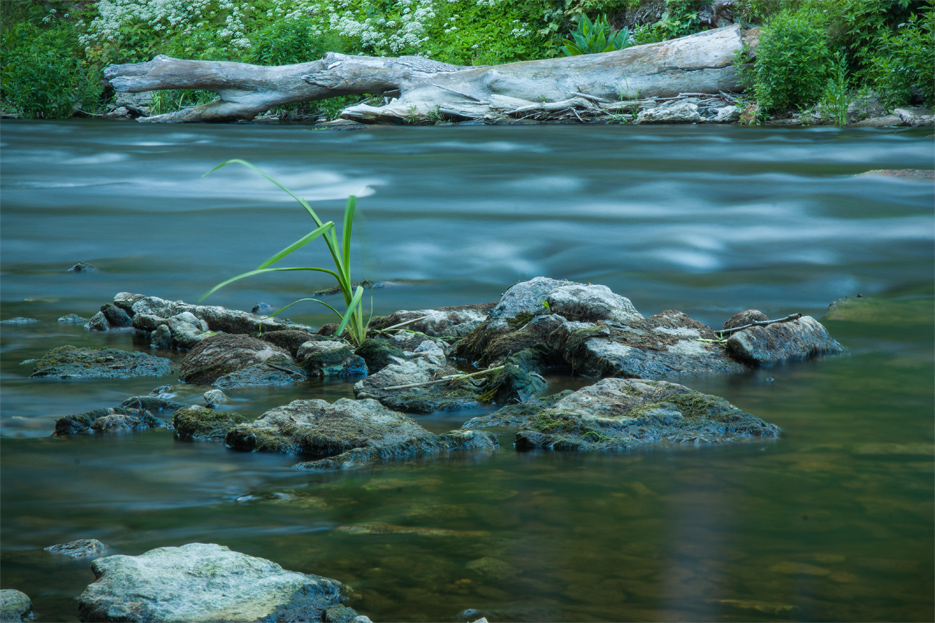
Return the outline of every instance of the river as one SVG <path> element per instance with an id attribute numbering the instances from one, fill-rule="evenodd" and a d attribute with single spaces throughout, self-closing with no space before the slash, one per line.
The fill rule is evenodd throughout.
<path id="1" fill-rule="evenodd" d="M 613 621 L 932 620 L 935 607 L 935 472 L 933 468 L 935 393 L 935 205 L 932 182 L 855 175 L 874 169 L 934 168 L 933 131 L 817 128 L 571 126 L 381 127 L 339 133 L 304 126 L 224 125 L 167 126 L 95 121 L 44 122 L 4 121 L 0 138 L 0 302 L 3 319 L 26 315 L 38 323 L 3 327 L 0 336 L 0 566 L 3 586 L 28 593 L 39 621 L 77 621 L 76 597 L 94 579 L 86 560 L 61 559 L 41 548 L 80 538 L 98 538 L 112 554 L 139 554 L 155 547 L 207 541 L 347 583 L 356 593 L 351 606 L 376 621 Z M 235 453 L 215 444 L 176 442 L 166 430 L 112 436 L 50 437 L 57 417 L 100 408 L 171 382 L 181 400 L 199 404 L 204 388 L 179 385 L 174 377 L 66 382 L 31 379 L 27 361 L 63 344 L 148 349 L 125 331 L 94 333 L 56 321 L 69 312 L 89 317 L 121 290 L 193 302 L 215 283 L 251 268 L 313 228 L 301 207 L 260 177 L 239 166 L 203 174 L 231 157 L 249 160 L 310 201 L 323 218 L 339 222 L 347 195 L 356 194 L 362 217 L 355 228 L 354 278 L 374 280 L 374 313 L 491 301 L 516 282 L 540 275 L 608 285 L 646 315 L 676 308 L 714 327 L 747 307 L 778 317 L 798 311 L 822 319 L 832 299 L 863 295 L 863 314 L 824 322 L 847 355 L 691 383 L 783 428 L 779 441 L 719 447 L 660 448 L 609 455 L 516 453 L 507 434 L 494 455 L 416 462 L 335 475 L 294 470 L 295 457 Z M 331 284 L 324 275 L 292 273 L 240 282 L 215 293 L 207 302 L 247 310 L 262 301 L 278 307 Z M 297 397 L 351 397 L 350 383 L 317 383 L 294 388 L 231 391 L 235 409 L 252 417 Z M 415 416 L 434 433 L 456 428 L 477 411 Z M 292 320 L 315 325 L 331 321 L 321 307 L 292 307 Z M 301 251 L 304 265 L 325 266 L 331 259 L 317 241 Z M 582 384 L 580 379 L 553 379 L 552 389 Z M 96 272 L 68 272 L 77 261 L 92 264 Z"/>

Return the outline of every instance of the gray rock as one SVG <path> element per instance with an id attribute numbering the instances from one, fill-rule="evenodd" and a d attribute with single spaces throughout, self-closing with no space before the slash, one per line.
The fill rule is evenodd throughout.
<path id="1" fill-rule="evenodd" d="M 172 337 L 172 345 L 179 350 L 188 350 L 193 348 L 200 342 L 206 338 L 211 337 L 214 333 L 207 333 L 202 331 L 199 327 L 187 322 L 175 322 L 173 327 L 171 318 L 169 324 Z"/>
<path id="2" fill-rule="evenodd" d="M 59 418 L 55 424 L 54 436 L 62 436 L 94 432 L 124 432 L 162 427 L 167 425 L 147 410 L 117 407 L 97 409 L 83 413 Z"/>
<path id="3" fill-rule="evenodd" d="M 673 124 L 698 123 L 704 121 L 698 110 L 697 102 L 689 99 L 668 102 L 652 108 L 646 108 L 640 111 L 636 120 L 636 124 Z"/>
<path id="4" fill-rule="evenodd" d="M 854 127 L 887 127 L 900 126 L 904 125 L 904 121 L 900 116 L 893 114 L 876 117 L 870 117 L 853 124 Z"/>
<path id="5" fill-rule="evenodd" d="M 213 385 L 218 388 L 227 390 L 246 387 L 267 386 L 287 386 L 305 382 L 308 378 L 304 370 L 287 359 L 280 357 L 273 357 L 261 364 L 254 364 L 222 376 L 215 380 Z"/>
<path id="6" fill-rule="evenodd" d="M 179 547 L 165 547 L 151 550 L 139 556 L 113 556 L 97 559 L 91 564 L 96 580 L 79 596 L 79 615 L 82 621 L 112 621 L 181 623 L 203 622 L 322 621 L 325 610 L 343 601 L 344 586 L 337 581 L 319 576 L 283 570 L 281 566 L 270 561 L 235 552 L 221 545 L 193 543 Z"/>
<path id="7" fill-rule="evenodd" d="M 922 181 L 935 180 L 935 171 L 928 169 L 877 169 L 864 172 L 856 176 L 881 176 L 893 178 L 897 178 Z"/>
<path id="8" fill-rule="evenodd" d="M 103 314 L 109 327 L 117 328 L 128 327 L 132 325 L 132 320 L 128 314 L 122 309 L 112 304 L 109 304 L 102 306 L 100 310 Z"/>
<path id="9" fill-rule="evenodd" d="M 933 116 L 933 111 L 927 108 L 919 107 L 905 107 L 893 109 L 893 114 L 899 117 L 905 125 L 916 126 L 930 126 L 935 125 L 935 116 Z"/>
<path id="10" fill-rule="evenodd" d="M 62 379 L 83 378 L 123 378 L 139 376 L 162 376 L 170 373 L 170 363 L 168 359 L 139 352 L 129 352 L 106 348 L 83 348 L 67 345 L 48 351 L 36 364 L 31 377 L 57 377 Z"/>
<path id="11" fill-rule="evenodd" d="M 728 339 L 727 349 L 732 356 L 741 361 L 750 365 L 765 365 L 805 359 L 818 356 L 842 353 L 844 349 L 834 340 L 820 323 L 809 315 L 790 322 L 778 323 L 765 326 L 754 326 L 732 334 Z"/>
<path id="12" fill-rule="evenodd" d="M 2 589 L 0 592 L 0 619 L 3 623 L 27 621 L 33 619 L 31 602 L 29 598 L 26 594 L 14 589 Z"/>
<path id="13" fill-rule="evenodd" d="M 171 331 L 167 325 L 161 324 L 151 333 L 149 338 L 151 347 L 160 350 L 167 350 L 171 349 L 173 341 L 173 336 Z"/>
<path id="14" fill-rule="evenodd" d="M 81 558 L 102 556 L 106 548 L 103 543 L 95 539 L 80 539 L 70 542 L 51 546 L 43 548 L 45 551 L 66 556 L 77 559 Z"/>
<path id="15" fill-rule="evenodd" d="M 489 311 L 493 308 L 495 304 L 486 304 L 458 306 L 435 309 L 415 310 L 402 310 L 385 317 L 375 318 L 371 325 L 373 329 L 381 330 L 404 323 L 408 323 L 403 327 L 410 331 L 414 331 L 435 337 L 443 336 L 462 337 L 471 332 L 485 320 Z"/>
<path id="16" fill-rule="evenodd" d="M 223 440 L 231 429 L 235 426 L 247 423 L 247 417 L 235 412 L 223 412 L 196 406 L 192 406 L 174 411 L 173 422 L 176 438 L 183 439 L 210 440 Z"/>
<path id="17" fill-rule="evenodd" d="M 588 284 L 572 284 L 559 287 L 551 291 L 546 298 L 549 311 L 571 321 L 590 322 L 595 322 L 603 320 L 614 322 L 627 322 L 644 318 L 627 298 L 617 295 L 605 286 Z"/>
<path id="18" fill-rule="evenodd" d="M 318 335 L 307 330 L 291 329 L 263 333 L 257 334 L 258 339 L 271 343 L 289 352 L 292 357 L 297 359 L 298 349 L 307 342 L 316 340 L 323 341 L 333 341 L 334 338 Z"/>
<path id="19" fill-rule="evenodd" d="M 189 311 L 186 311 L 175 315 L 167 319 L 167 324 L 174 334 L 179 326 L 185 325 L 189 325 L 193 327 L 198 331 L 205 332 L 209 330 L 207 322 L 202 319 L 197 317 Z"/>
<path id="20" fill-rule="evenodd" d="M 554 395 L 505 406 L 490 414 L 472 418 L 462 425 L 462 430 L 475 430 L 489 428 L 511 429 L 515 430 L 519 428 L 531 417 L 542 411 L 551 407 L 559 400 L 572 393 L 570 389 Z"/>
<path id="21" fill-rule="evenodd" d="M 516 450 L 542 449 L 571 451 L 580 450 L 621 450 L 648 444 L 719 443 L 752 439 L 778 437 L 779 428 L 742 411 L 721 398 L 704 394 L 675 383 L 637 379 L 604 379 L 595 384 L 565 396 L 552 406 L 528 418 L 516 435 Z"/>
<path id="22" fill-rule="evenodd" d="M 203 395 L 203 398 L 208 406 L 209 406 L 227 403 L 229 399 L 221 390 L 217 389 L 207 390 Z"/>
<path id="23" fill-rule="evenodd" d="M 268 315 L 274 311 L 273 307 L 267 303 L 261 302 L 256 305 L 251 309 L 251 313 L 258 315 Z"/>
<path id="24" fill-rule="evenodd" d="M 740 120 L 742 113 L 741 109 L 737 106 L 725 106 L 727 107 L 718 108 L 714 117 L 708 120 L 710 123 L 736 123 Z"/>
<path id="25" fill-rule="evenodd" d="M 90 264 L 82 262 L 78 262 L 67 270 L 70 272 L 81 273 L 92 272 L 96 272 L 97 268 Z"/>
<path id="26" fill-rule="evenodd" d="M 477 431 L 453 431 L 446 435 L 434 435 L 406 416 L 369 399 L 355 400 L 341 399 L 333 403 L 320 400 L 298 400 L 267 412 L 253 423 L 234 427 L 224 439 L 229 448 L 245 451 L 259 451 L 300 454 L 313 458 L 297 467 L 327 470 L 349 469 L 371 464 L 431 455 L 458 450 L 488 451 L 496 448 L 498 442 L 491 436 Z"/>
<path id="27" fill-rule="evenodd" d="M 108 331 L 110 327 L 103 312 L 96 312 L 88 322 L 87 327 L 88 331 Z"/>
<path id="28" fill-rule="evenodd" d="M 32 318 L 20 317 L 16 317 L 1 321 L 0 320 L 0 325 L 18 325 L 37 324 L 38 320 Z"/>
<path id="29" fill-rule="evenodd" d="M 202 385 L 212 384 L 221 377 L 256 364 L 262 364 L 271 359 L 292 363 L 291 357 L 284 350 L 269 343 L 243 335 L 216 335 L 204 339 L 191 350 L 181 363 L 180 380 L 187 383 Z"/>
<path id="30" fill-rule="evenodd" d="M 369 374 L 375 374 L 387 366 L 400 360 L 405 359 L 405 351 L 388 340 L 381 338 L 368 338 L 361 345 L 356 348 L 354 352 L 365 360 Z"/>
<path id="31" fill-rule="evenodd" d="M 89 320 L 75 314 L 66 314 L 68 315 L 58 318 L 57 322 L 64 324 L 73 324 L 77 325 L 82 324 L 86 324 Z"/>
<path id="32" fill-rule="evenodd" d="M 310 330 L 310 328 L 273 318 L 258 316 L 248 312 L 226 309 L 219 306 L 205 306 L 188 304 L 182 301 L 169 301 L 161 298 L 123 292 L 117 294 L 114 299 L 114 304 L 122 308 L 135 318 L 139 313 L 166 319 L 187 312 L 204 321 L 210 331 L 238 334 L 248 334 L 290 329 L 301 329 Z"/>
<path id="33" fill-rule="evenodd" d="M 886 110 L 874 93 L 868 95 L 855 97 L 849 104 L 847 108 L 847 119 L 849 124 L 853 124 L 868 118 L 882 117 L 886 115 Z"/>
<path id="34" fill-rule="evenodd" d="M 180 408 L 188 407 L 188 404 L 171 400 L 169 397 L 162 395 L 166 392 L 160 392 L 141 396 L 133 396 L 124 400 L 118 407 L 124 409 L 140 409 L 149 411 L 153 413 L 163 413 L 170 415 Z"/>
<path id="35" fill-rule="evenodd" d="M 328 377 L 340 377 L 363 376 L 367 375 L 367 365 L 363 358 L 355 354 L 351 346 L 345 342 L 333 341 L 310 341 L 301 345 L 297 351 L 296 358 L 311 376 Z"/>

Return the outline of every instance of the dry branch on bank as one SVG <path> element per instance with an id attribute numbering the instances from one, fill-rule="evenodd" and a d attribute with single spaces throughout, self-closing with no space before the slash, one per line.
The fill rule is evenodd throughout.
<path id="1" fill-rule="evenodd" d="M 328 53 L 321 60 L 288 66 L 266 67 L 232 62 L 180 60 L 161 55 L 146 63 L 109 66 L 104 77 L 118 92 L 140 92 L 164 89 L 201 89 L 217 92 L 218 98 L 208 104 L 143 119 L 154 122 L 191 122 L 248 120 L 276 106 L 353 94 L 384 95 L 384 106 L 361 104 L 343 110 L 341 117 L 365 123 L 416 123 L 440 120 L 481 120 L 487 122 L 526 119 L 545 121 L 570 120 L 586 121 L 623 115 L 635 116 L 638 110 L 655 107 L 665 101 L 686 96 L 716 98 L 728 107 L 729 93 L 741 90 L 739 74 L 733 58 L 745 45 L 755 43 L 756 31 L 743 31 L 736 25 L 677 39 L 605 53 L 477 67 L 451 65 L 419 57 L 380 58 Z"/>

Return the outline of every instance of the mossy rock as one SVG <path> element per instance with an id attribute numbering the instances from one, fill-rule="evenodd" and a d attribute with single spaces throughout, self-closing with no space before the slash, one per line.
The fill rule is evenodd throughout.
<path id="1" fill-rule="evenodd" d="M 151 376 L 156 377 L 168 374 L 171 368 L 169 359 L 158 357 L 142 352 L 130 352 L 107 348 L 83 348 L 67 345 L 48 351 L 36 364 L 31 377 L 57 377 L 63 379 L 102 378 L 124 378 L 142 376 Z"/>
<path id="2" fill-rule="evenodd" d="M 247 417 L 235 412 L 224 412 L 197 406 L 190 406 L 178 410 L 174 413 L 173 420 L 176 437 L 182 439 L 217 440 L 224 439 L 230 429 L 237 425 L 248 422 Z"/>
<path id="3" fill-rule="evenodd" d="M 385 339 L 373 338 L 368 338 L 359 346 L 354 350 L 355 354 L 363 358 L 367 365 L 369 374 L 373 374 L 381 370 L 393 362 L 394 357 L 404 359 L 405 355 L 403 350 L 395 346 Z"/>

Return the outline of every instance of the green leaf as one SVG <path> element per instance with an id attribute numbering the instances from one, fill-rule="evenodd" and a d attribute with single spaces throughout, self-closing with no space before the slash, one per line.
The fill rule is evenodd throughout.
<path id="1" fill-rule="evenodd" d="M 302 238 L 287 247 L 268 259 L 257 268 L 262 269 L 271 265 L 324 234 L 330 229 L 334 227 L 334 223 L 329 221 L 311 232 Z"/>
<path id="2" fill-rule="evenodd" d="M 344 221 L 342 234 L 343 242 L 342 246 L 346 279 L 350 282 L 350 246 L 352 225 L 356 209 L 356 196 L 352 195 L 348 199 L 345 210 L 344 217 Z"/>
<path id="3" fill-rule="evenodd" d="M 248 277 L 260 274 L 275 272 L 300 271 L 307 271 L 324 272 L 338 278 L 337 273 L 328 269 L 309 267 L 290 267 L 286 268 L 268 268 L 255 270 L 246 272 L 231 278 L 215 286 L 198 299 L 199 303 L 215 292 L 227 285 L 235 281 Z"/>
<path id="4" fill-rule="evenodd" d="M 358 286 L 351 300 L 348 304 L 347 310 L 340 323 L 338 330 L 336 331 L 336 335 L 340 336 L 343 332 L 360 304 L 364 290 L 362 286 Z"/>

